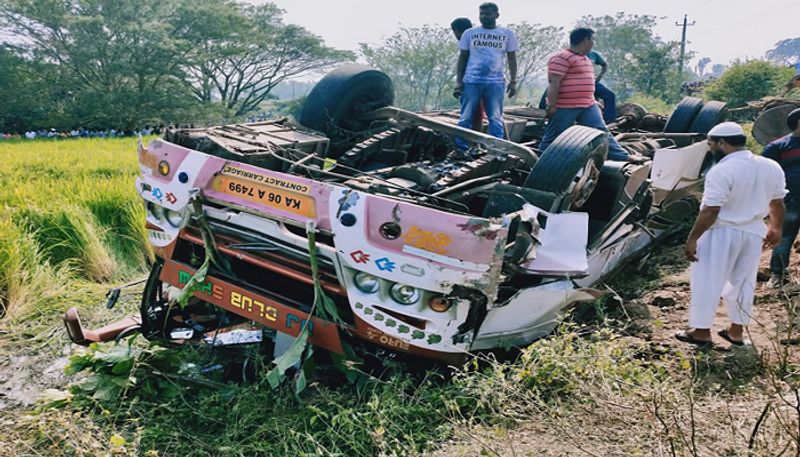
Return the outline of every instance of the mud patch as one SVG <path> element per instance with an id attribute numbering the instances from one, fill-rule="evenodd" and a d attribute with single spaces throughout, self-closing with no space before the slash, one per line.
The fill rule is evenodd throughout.
<path id="1" fill-rule="evenodd" d="M 61 355 L 54 358 L 50 353 L 35 355 L 11 355 L 0 360 L 0 411 L 29 406 L 34 403 L 40 394 L 46 389 L 65 384 L 64 368 L 68 361 L 68 356 L 73 351 L 68 344 L 61 349 Z"/>

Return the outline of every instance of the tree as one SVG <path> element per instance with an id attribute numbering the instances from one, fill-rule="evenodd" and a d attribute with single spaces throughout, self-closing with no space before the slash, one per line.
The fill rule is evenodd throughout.
<path id="1" fill-rule="evenodd" d="M 517 87 L 518 95 L 522 93 L 524 87 L 529 85 L 538 78 L 546 79 L 546 68 L 548 58 L 560 49 L 566 46 L 562 28 L 537 24 L 530 24 L 525 21 L 507 26 L 515 33 L 519 47 L 517 54 L 518 71 L 517 76 Z"/>
<path id="2" fill-rule="evenodd" d="M 790 65 L 794 65 L 800 62 L 800 37 L 795 38 L 785 39 L 778 42 L 773 49 L 767 51 L 766 56 L 768 60 L 778 63 Z"/>
<path id="3" fill-rule="evenodd" d="M 211 0 L 202 0 L 184 11 L 184 18 L 191 26 L 185 32 L 189 35 L 195 35 L 194 42 L 198 43 L 193 58 L 186 61 L 182 78 L 187 87 L 198 101 L 208 104 L 220 99 L 215 78 L 221 60 L 246 52 L 247 36 L 251 25 L 241 6 L 234 2 Z"/>
<path id="4" fill-rule="evenodd" d="M 607 15 L 599 17 L 583 16 L 576 25 L 593 28 L 597 36 L 595 49 L 605 57 L 609 64 L 608 77 L 613 83 L 613 87 L 619 95 L 625 98 L 636 92 L 641 92 L 647 95 L 671 99 L 676 97 L 684 77 L 679 70 L 679 60 L 676 52 L 677 42 L 665 42 L 655 35 L 654 28 L 656 24 L 655 16 L 618 13 L 614 16 Z M 688 51 L 686 61 L 692 55 Z"/>
<path id="5" fill-rule="evenodd" d="M 283 11 L 271 3 L 255 6 L 227 6 L 223 8 L 212 3 L 208 9 L 218 14 L 211 15 L 194 12 L 197 17 L 221 17 L 223 21 L 207 20 L 208 26 L 205 33 L 212 32 L 215 39 L 202 45 L 201 50 L 203 58 L 189 63 L 185 81 L 199 101 L 210 102 L 215 94 L 219 96 L 226 109 L 238 116 L 257 109 L 260 103 L 268 99 L 275 86 L 288 79 L 327 69 L 337 63 L 355 59 L 353 53 L 326 47 L 321 39 L 300 26 L 284 24 L 282 20 Z"/>
<path id="6" fill-rule="evenodd" d="M 633 65 L 628 66 L 628 75 L 631 79 L 630 86 L 637 92 L 669 101 L 676 98 L 682 76 L 678 68 L 680 47 L 678 41 L 668 43 L 658 43 L 648 49 L 642 50 L 633 56 Z"/>
<path id="7" fill-rule="evenodd" d="M 21 132 L 36 125 L 52 108 L 50 93 L 51 86 L 47 82 L 43 75 L 52 73 L 52 69 L 42 63 L 38 65 L 25 59 L 13 48 L 0 46 L 0 102 L 0 132 Z"/>
<path id="8" fill-rule="evenodd" d="M 705 72 L 705 70 L 710 62 L 711 64 L 711 59 L 707 57 L 703 57 L 698 61 L 696 69 L 696 72 L 698 76 L 702 77 Z"/>
<path id="9" fill-rule="evenodd" d="M 705 87 L 704 96 L 710 99 L 719 100 L 735 107 L 742 106 L 748 101 L 760 99 L 765 96 L 777 94 L 794 73 L 791 68 L 782 67 L 766 61 L 758 60 L 743 62 L 736 62 L 717 79 Z"/>
<path id="10" fill-rule="evenodd" d="M 93 126 L 131 129 L 162 116 L 176 113 L 188 99 L 179 79 L 180 67 L 198 43 L 186 39 L 181 33 L 191 26 L 183 21 L 181 11 L 188 3 L 177 0 L 50 0 L 44 1 L 8 0 L 0 4 L 0 18 L 4 20 L 5 30 L 27 41 L 26 49 L 32 60 L 58 65 L 60 80 L 54 81 L 63 92 L 59 104 L 65 112 L 62 122 Z"/>
<path id="11" fill-rule="evenodd" d="M 55 105 L 48 107 L 48 117 L 53 127 L 66 128 L 78 126 L 131 129 L 155 122 L 198 122 L 243 114 L 256 108 L 281 81 L 352 58 L 354 54 L 325 47 L 321 40 L 301 27 L 283 24 L 281 11 L 271 4 L 254 6 L 227 0 L 3 0 L 0 5 L 0 29 L 23 49 L 22 57 L 30 65 L 49 65 L 57 70 L 46 74 L 51 78 L 42 85 L 53 88 Z"/>
<path id="12" fill-rule="evenodd" d="M 725 71 L 728 67 L 726 65 L 717 63 L 713 65 L 710 72 L 710 76 L 713 78 L 717 78 L 721 76 Z"/>
<path id="13" fill-rule="evenodd" d="M 457 100 L 451 96 L 454 85 L 456 64 L 458 55 L 457 42 L 450 29 L 432 25 L 425 25 L 417 28 L 401 27 L 399 31 L 387 38 L 378 46 L 371 46 L 365 43 L 360 43 L 360 53 L 369 65 L 384 71 L 393 81 L 396 95 L 395 104 L 400 107 L 411 110 L 424 110 L 449 108 L 457 106 Z"/>

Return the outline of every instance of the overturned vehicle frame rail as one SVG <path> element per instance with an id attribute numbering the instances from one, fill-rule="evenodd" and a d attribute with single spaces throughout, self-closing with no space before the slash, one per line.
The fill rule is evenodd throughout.
<path id="1" fill-rule="evenodd" d="M 334 70 L 319 82 L 308 97 L 297 125 L 285 120 L 172 131 L 138 150 L 141 172 L 135 185 L 147 209 L 146 229 L 157 258 L 146 284 L 139 315 L 94 331 L 83 329 L 76 309 L 64 315 L 71 339 L 77 343 L 105 341 L 138 331 L 153 339 L 202 344 L 253 342 L 269 343 L 278 355 L 306 324 L 311 332 L 309 343 L 340 354 L 344 343 L 381 353 L 404 353 L 454 364 L 472 351 L 525 345 L 551 332 L 569 304 L 599 297 L 593 287 L 675 228 L 696 210 L 705 172 L 713 162 L 703 141 L 706 131 L 725 117 L 724 105 L 685 98 L 668 119 L 647 112 L 638 105 L 624 105 L 610 131 L 637 160 L 622 162 L 607 161 L 608 133 L 580 126 L 570 127 L 543 152 L 536 149 L 546 124 L 543 111 L 517 106 L 505 110 L 506 140 L 457 127 L 458 112 L 413 113 L 393 107 L 393 87 L 387 75 L 367 67 L 349 66 Z M 335 306 L 336 323 L 311 312 L 317 286 Z M 176 304 L 183 288 L 194 282 L 189 301 L 183 306 Z M 473 144 L 466 152 L 455 149 L 454 136 L 461 136 Z M 311 268 L 312 252 L 319 268 L 316 276 Z"/>

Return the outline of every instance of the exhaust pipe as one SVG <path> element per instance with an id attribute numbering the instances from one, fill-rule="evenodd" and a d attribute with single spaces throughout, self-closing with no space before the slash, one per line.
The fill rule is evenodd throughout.
<path id="1" fill-rule="evenodd" d="M 141 329 L 141 320 L 139 316 L 132 316 L 97 329 L 93 330 L 88 330 L 83 328 L 77 308 L 73 307 L 65 312 L 63 319 L 69 337 L 72 342 L 79 345 L 86 346 L 94 342 L 104 342 L 113 340 L 122 334 L 126 335 L 135 330 L 137 331 Z"/>

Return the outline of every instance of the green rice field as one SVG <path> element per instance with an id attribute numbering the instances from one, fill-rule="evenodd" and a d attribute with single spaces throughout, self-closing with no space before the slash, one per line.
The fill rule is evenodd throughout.
<path id="1" fill-rule="evenodd" d="M 143 225 L 144 210 L 133 184 L 138 171 L 135 138 L 118 139 L 96 139 L 0 142 L 0 262 L 0 311 L 12 317 L 23 313 L 50 291 L 56 289 L 73 277 L 99 282 L 117 280 L 142 271 L 150 254 Z"/>

